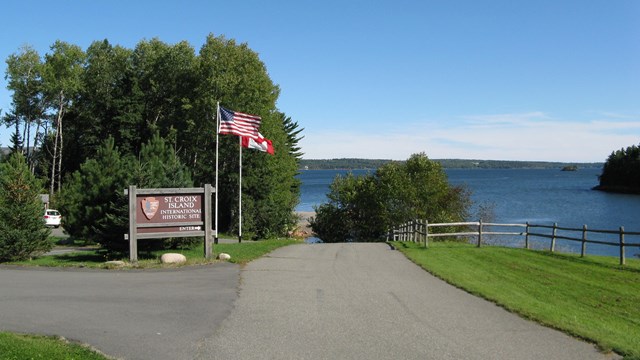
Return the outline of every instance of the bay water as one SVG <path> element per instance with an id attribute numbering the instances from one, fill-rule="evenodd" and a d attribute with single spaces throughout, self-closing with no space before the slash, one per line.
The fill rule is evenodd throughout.
<path id="1" fill-rule="evenodd" d="M 640 195 L 618 194 L 592 190 L 598 183 L 599 168 L 584 168 L 577 171 L 562 171 L 558 169 L 445 169 L 451 185 L 464 185 L 470 190 L 473 203 L 470 221 L 478 221 L 480 205 L 489 209 L 490 219 L 482 219 L 486 222 L 549 225 L 556 223 L 561 227 L 580 228 L 586 223 L 588 229 L 617 230 L 623 225 L 625 232 L 640 232 Z M 326 195 L 335 176 L 347 174 L 349 170 L 303 170 L 298 176 L 301 181 L 301 199 L 296 211 L 313 211 L 315 206 L 327 201 Z M 611 246 L 587 244 L 587 254 L 593 254 L 615 256 L 619 253 L 619 248 Z M 556 250 L 568 252 L 579 252 L 580 242 L 558 240 Z M 497 243 L 514 246 L 522 246 L 524 241 L 523 237 L 495 237 Z M 618 243 L 618 235 L 593 234 L 589 233 L 589 239 Z M 534 247 L 543 248 L 548 247 L 550 240 L 537 237 L 533 242 Z M 640 254 L 639 247 L 627 247 L 627 256 L 631 257 Z M 640 236 L 626 236 L 626 243 L 640 243 Z M 559 233 L 559 235 L 581 238 L 581 232 Z M 523 231 L 522 228 L 507 229 L 497 228 L 489 231 Z M 375 170 L 353 170 L 354 175 L 362 175 Z M 550 230 L 536 229 L 538 233 L 550 233 Z"/>

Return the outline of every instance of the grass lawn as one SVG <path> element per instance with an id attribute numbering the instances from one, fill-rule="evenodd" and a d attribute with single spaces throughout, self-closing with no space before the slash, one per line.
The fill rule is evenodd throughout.
<path id="1" fill-rule="evenodd" d="M 16 334 L 4 332 L 0 332 L 0 360 L 46 359 L 49 360 L 67 360 L 71 359 L 82 360 L 106 360 L 107 358 L 100 354 L 88 348 L 75 344 L 70 343 L 61 339 L 52 337 L 39 336 Z"/>
<path id="2" fill-rule="evenodd" d="M 222 252 L 230 254 L 231 258 L 230 262 L 243 264 L 259 257 L 279 247 L 301 242 L 293 239 L 273 239 L 275 240 L 245 241 L 241 243 L 224 244 L 220 243 L 213 246 L 214 257 L 208 260 L 204 256 L 203 243 L 201 243 L 189 249 L 177 249 L 148 252 L 138 252 L 138 265 L 128 264 L 128 254 L 121 258 L 108 258 L 105 252 L 98 249 L 64 254 L 56 255 L 41 256 L 31 260 L 7 263 L 13 265 L 38 266 L 65 267 L 107 268 L 106 260 L 124 260 L 127 264 L 124 268 L 150 268 L 171 267 L 175 265 L 162 265 L 159 261 L 160 256 L 165 253 L 181 253 L 187 257 L 187 265 L 199 265 L 215 263 L 215 255 Z"/>
<path id="3" fill-rule="evenodd" d="M 426 249 L 417 244 L 394 242 L 395 247 L 420 266 L 440 278 L 473 294 L 483 297 L 525 317 L 595 343 L 604 351 L 613 350 L 629 358 L 640 359 L 640 260 L 628 259 L 626 267 L 619 267 L 617 258 L 592 256 L 583 258 L 573 255 L 500 247 L 486 247 L 478 248 L 472 245 L 458 243 L 434 242 Z"/>

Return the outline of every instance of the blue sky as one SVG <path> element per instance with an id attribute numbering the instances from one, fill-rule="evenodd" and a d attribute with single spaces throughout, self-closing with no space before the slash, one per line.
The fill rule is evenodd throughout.
<path id="1" fill-rule="evenodd" d="M 44 55 L 57 39 L 86 48 L 92 41 L 107 39 L 112 43 L 132 48 L 141 40 L 156 37 L 170 44 L 186 40 L 198 51 L 209 32 L 249 44 L 265 64 L 273 81 L 282 88 L 277 107 L 305 128 L 302 144 L 306 159 L 354 157 L 392 159 L 406 159 L 413 153 L 424 151 L 431 158 L 530 160 L 581 162 L 602 161 L 614 150 L 640 143 L 640 0 L 543 1 L 435 1 L 425 0 L 313 1 L 305 0 L 277 1 L 156 1 L 4 0 L 0 36 L 0 70 L 5 74 L 5 59 L 27 43 Z M 0 80 L 0 108 L 8 110 L 12 101 L 3 76 Z M 10 129 L 1 128 L 0 144 L 8 145 Z"/>

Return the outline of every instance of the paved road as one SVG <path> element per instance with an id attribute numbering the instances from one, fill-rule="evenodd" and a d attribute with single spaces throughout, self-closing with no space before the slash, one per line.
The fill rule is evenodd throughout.
<path id="1" fill-rule="evenodd" d="M 490 303 L 470 295 L 431 276 L 405 258 L 401 253 L 391 250 L 384 244 L 316 244 L 311 245 L 297 245 L 279 249 L 268 256 L 251 263 L 243 270 L 240 296 L 231 315 L 218 330 L 213 338 L 206 340 L 204 353 L 215 354 L 217 359 L 495 359 L 606 359 L 593 346 L 520 318 Z"/>
<path id="2" fill-rule="evenodd" d="M 524 320 L 492 304 L 467 294 L 429 275 L 384 244 L 302 244 L 279 249 L 267 256 L 248 264 L 242 271 L 235 265 L 227 264 L 171 271 L 132 272 L 0 270 L 0 330 L 57 334 L 90 343 L 110 355 L 132 359 L 606 359 L 593 346 Z"/>
<path id="3" fill-rule="evenodd" d="M 111 356 L 128 359 L 192 359 L 197 357 L 204 339 L 210 337 L 217 327 L 230 313 L 237 295 L 240 266 L 228 263 L 221 263 L 214 266 L 191 267 L 176 270 L 144 271 L 69 270 L 25 269 L 0 269 L 0 331 L 57 335 L 87 343 Z"/>

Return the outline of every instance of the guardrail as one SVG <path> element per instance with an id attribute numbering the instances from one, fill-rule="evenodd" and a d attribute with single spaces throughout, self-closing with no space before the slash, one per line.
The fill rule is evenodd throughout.
<path id="1" fill-rule="evenodd" d="M 389 232 L 388 240 L 423 243 L 426 248 L 429 244 L 429 238 L 438 237 L 457 237 L 462 236 L 475 237 L 477 246 L 481 247 L 483 243 L 483 236 L 494 235 L 524 236 L 524 247 L 530 250 L 530 237 L 550 238 L 549 250 L 554 253 L 557 239 L 579 242 L 581 243 L 581 258 L 586 255 L 587 243 L 619 247 L 620 265 L 625 265 L 626 260 L 625 247 L 640 247 L 640 243 L 630 243 L 625 241 L 625 236 L 640 236 L 640 232 L 626 232 L 622 226 L 617 230 L 610 230 L 588 229 L 587 224 L 580 228 L 560 227 L 556 222 L 552 225 L 524 224 L 486 223 L 481 221 L 475 222 L 435 223 L 431 224 L 426 220 L 412 220 L 394 228 Z M 612 234 L 617 235 L 618 242 L 593 239 L 589 234 Z M 486 231 L 487 228 L 524 228 L 523 232 L 505 231 Z M 457 229 L 463 230 L 461 231 L 432 232 L 429 228 L 441 228 L 446 227 Z M 551 233 L 532 232 L 531 229 L 550 229 Z M 572 234 L 579 231 L 580 237 L 568 236 L 564 233 Z M 558 234 L 558 231 L 563 231 L 563 234 Z"/>

